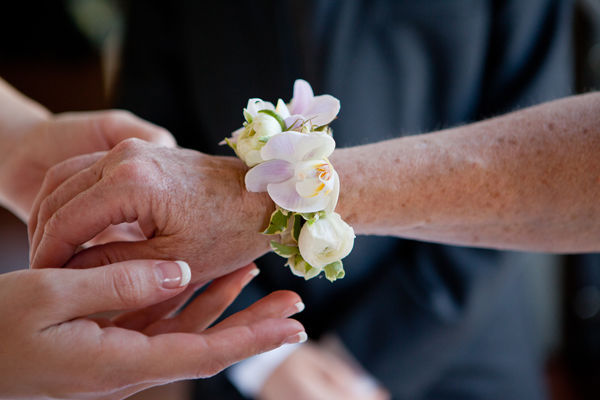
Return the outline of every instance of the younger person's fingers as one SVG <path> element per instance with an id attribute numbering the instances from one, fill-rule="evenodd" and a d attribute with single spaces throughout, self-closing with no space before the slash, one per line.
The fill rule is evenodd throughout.
<path id="1" fill-rule="evenodd" d="M 54 324 L 75 318 L 105 311 L 120 310 L 143 307 L 163 301 L 173 297 L 182 292 L 189 282 L 191 274 L 187 263 L 180 261 L 176 262 L 159 260 L 135 260 L 101 267 L 82 270 L 62 269 L 49 269 L 34 272 L 44 279 L 38 279 L 40 292 L 37 300 L 47 305 L 52 304 L 56 305 L 45 315 L 45 323 Z"/>
<path id="2" fill-rule="evenodd" d="M 100 245 L 93 246 L 78 252 L 69 259 L 64 266 L 65 268 L 83 269 L 136 259 L 171 259 L 172 255 L 159 250 L 165 248 L 164 243 L 169 238 L 160 236 L 149 239 L 138 241 L 112 242 Z"/>
<path id="3" fill-rule="evenodd" d="M 276 318 L 287 318 L 304 310 L 305 306 L 299 295 L 294 292 L 285 290 L 281 290 L 272 293 L 256 302 L 249 307 L 232 315 L 218 324 L 206 331 L 207 333 L 214 332 L 236 326 L 242 326 L 254 323 L 263 319 Z"/>
<path id="4" fill-rule="evenodd" d="M 113 323 L 119 327 L 132 330 L 142 331 L 155 322 L 168 317 L 182 307 L 194 294 L 204 284 L 198 283 L 189 285 L 185 291 L 174 297 L 160 303 L 122 314 L 113 319 Z"/>
<path id="5" fill-rule="evenodd" d="M 103 140 L 107 142 L 108 146 L 111 148 L 122 141 L 126 139 L 134 137 L 150 142 L 169 147 L 176 147 L 176 142 L 173 136 L 164 128 L 142 119 L 127 111 L 121 110 L 110 110 L 106 111 L 98 111 L 92 122 L 96 124 L 97 130 Z"/>
<path id="6" fill-rule="evenodd" d="M 285 343 L 297 343 L 306 340 L 306 334 L 302 325 L 297 321 L 290 319 L 271 319 L 260 321 L 250 325 L 234 327 L 210 334 L 199 334 L 177 333 L 159 335 L 149 338 L 148 351 L 133 359 L 129 358 L 121 361 L 132 368 L 143 371 L 144 375 L 158 379 L 176 380 L 209 377 L 214 375 L 236 362 L 254 355 L 268 351 L 278 347 Z"/>
<path id="7" fill-rule="evenodd" d="M 251 264 L 213 281 L 208 288 L 204 291 L 176 317 L 170 319 L 158 321 L 147 328 L 144 333 L 150 335 L 154 335 L 166 332 L 202 332 L 216 320 L 236 298 L 244 287 L 255 277 L 258 275 L 259 271 L 255 264 Z"/>

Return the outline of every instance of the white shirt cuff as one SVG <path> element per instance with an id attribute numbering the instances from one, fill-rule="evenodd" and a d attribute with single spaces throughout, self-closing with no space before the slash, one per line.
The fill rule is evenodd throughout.
<path id="1" fill-rule="evenodd" d="M 286 344 L 276 349 L 244 360 L 230 367 L 226 372 L 228 378 L 241 394 L 249 398 L 254 398 L 258 395 L 266 381 L 276 368 L 301 345 L 299 344 Z"/>

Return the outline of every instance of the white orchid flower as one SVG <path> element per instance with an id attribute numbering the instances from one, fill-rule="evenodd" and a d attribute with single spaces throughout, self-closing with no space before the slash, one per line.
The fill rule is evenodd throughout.
<path id="1" fill-rule="evenodd" d="M 288 106 L 289 111 L 291 115 L 284 118 L 289 129 L 295 129 L 307 122 L 312 126 L 317 127 L 325 126 L 335 119 L 340 110 L 340 101 L 331 95 L 325 95 L 315 96 L 309 83 L 301 79 L 297 79 L 294 84 L 293 97 Z"/>
<path id="2" fill-rule="evenodd" d="M 324 216 L 311 223 L 306 223 L 303 225 L 298 238 L 298 247 L 303 259 L 313 267 L 319 270 L 326 266 L 347 256 L 352 251 L 355 235 L 353 229 L 345 222 L 341 218 L 339 214 L 335 213 L 329 213 Z"/>
<path id="3" fill-rule="evenodd" d="M 339 176 L 327 158 L 333 151 L 335 147 L 335 142 L 330 135 L 320 132 L 301 133 L 293 131 L 289 131 L 273 135 L 260 151 L 262 159 L 266 161 L 257 165 L 247 172 L 245 180 L 247 190 L 254 192 L 268 192 L 271 198 L 279 207 L 292 212 L 305 213 L 321 211 L 333 211 L 336 205 L 339 194 Z"/>

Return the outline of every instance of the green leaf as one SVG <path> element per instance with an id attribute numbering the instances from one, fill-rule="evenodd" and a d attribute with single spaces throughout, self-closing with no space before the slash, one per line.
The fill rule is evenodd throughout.
<path id="1" fill-rule="evenodd" d="M 307 267 L 306 267 L 304 279 L 307 280 L 311 279 L 319 275 L 321 271 L 321 270 L 318 269 L 313 267 L 309 264 L 305 262 Z"/>
<path id="2" fill-rule="evenodd" d="M 284 245 L 275 241 L 270 241 L 270 245 L 273 251 L 278 255 L 282 257 L 287 258 L 294 256 L 299 253 L 299 250 L 297 246 Z"/>
<path id="3" fill-rule="evenodd" d="M 287 262 L 284 266 L 288 266 L 295 271 L 300 273 L 300 274 L 304 275 L 305 271 L 305 263 L 301 255 L 299 253 L 295 255 L 290 257 L 289 257 Z"/>
<path id="4" fill-rule="evenodd" d="M 343 263 L 340 261 L 336 261 L 332 263 L 327 265 L 323 268 L 326 277 L 329 281 L 334 282 L 335 280 L 344 278 L 345 274 L 345 272 L 343 268 Z"/>
<path id="5" fill-rule="evenodd" d="M 299 214 L 307 221 L 313 219 L 316 214 L 316 213 L 312 212 L 314 213 L 303 213 Z"/>
<path id="6" fill-rule="evenodd" d="M 312 267 L 309 263 L 304 260 L 302 256 L 299 253 L 294 256 L 289 258 L 287 265 L 294 269 L 294 270 L 300 274 L 307 280 L 308 280 L 316 276 L 321 272 L 319 269 Z"/>
<path id="7" fill-rule="evenodd" d="M 297 214 L 295 212 L 294 217 L 292 231 L 292 236 L 295 241 L 298 242 L 299 235 L 303 224 L 305 219 L 301 216 L 303 215 Z"/>
<path id="8" fill-rule="evenodd" d="M 245 119 L 247 122 L 248 123 L 252 123 L 253 119 L 253 118 L 249 111 L 245 108 L 243 110 L 243 114 Z"/>
<path id="9" fill-rule="evenodd" d="M 291 214 L 283 211 L 284 210 L 277 208 L 272 214 L 270 220 L 269 225 L 262 234 L 272 235 L 270 234 L 278 234 L 284 232 L 286 229 L 288 224 L 288 220 Z"/>
<path id="10" fill-rule="evenodd" d="M 315 222 L 320 218 L 322 218 L 326 216 L 326 212 L 324 211 L 317 211 L 319 212 L 307 213 L 301 213 L 302 217 L 306 220 L 309 225 L 311 225 Z"/>
<path id="11" fill-rule="evenodd" d="M 287 129 L 285 122 L 275 111 L 266 109 L 264 109 L 259 111 L 259 112 L 264 113 L 276 119 L 280 125 L 282 130 L 282 131 L 286 131 Z"/>
<path id="12" fill-rule="evenodd" d="M 302 216 L 304 220 L 306 220 L 309 225 L 312 225 L 316 220 L 317 213 L 313 213 L 315 212 L 311 213 L 302 213 L 301 216 Z"/>
<path id="13" fill-rule="evenodd" d="M 307 280 L 313 278 L 321 273 L 321 270 L 312 266 L 303 258 L 301 254 L 297 254 L 299 255 L 296 255 L 296 265 L 300 264 L 301 266 L 302 264 L 302 269 L 304 272 L 304 279 Z"/>

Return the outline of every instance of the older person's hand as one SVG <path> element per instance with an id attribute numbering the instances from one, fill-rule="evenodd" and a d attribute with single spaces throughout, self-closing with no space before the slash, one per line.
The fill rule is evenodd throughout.
<path id="1" fill-rule="evenodd" d="M 371 378 L 366 377 L 363 372 L 355 368 L 345 360 L 317 343 L 306 343 L 300 346 L 279 365 L 266 380 L 258 395 L 260 400 L 275 400 L 284 398 L 288 400 L 390 400 L 390 395 Z"/>
<path id="2" fill-rule="evenodd" d="M 300 299 L 295 293 L 283 291 L 273 293 L 248 308 L 207 329 L 258 271 L 251 265 L 215 281 L 183 311 L 175 317 L 150 322 L 140 317 L 144 309 L 125 314 L 114 320 L 88 317 L 88 315 L 110 310 L 136 309 L 163 301 L 165 312 L 177 305 L 172 300 L 196 289 L 185 285 L 190 270 L 185 264 L 155 260 L 125 262 L 104 267 L 81 270 L 61 269 L 26 270 L 0 275 L 0 375 L 0 398 L 56 398 L 121 399 L 146 388 L 177 380 L 212 376 L 238 360 L 278 347 L 284 343 L 298 342 L 306 338 L 302 325 L 296 321 L 286 318 L 298 311 Z"/>
<path id="3" fill-rule="evenodd" d="M 78 155 L 109 150 L 124 139 L 133 137 L 172 147 L 175 145 L 175 140 L 166 130 L 136 117 L 128 112 L 119 110 L 109 110 L 107 111 L 69 113 L 54 115 L 40 112 L 2 129 L 10 130 L 10 135 L 4 133 L 10 140 L 0 138 L 0 202 L 25 221 L 29 218 L 30 210 L 48 169 L 59 162 Z"/>
<path id="4" fill-rule="evenodd" d="M 129 138 L 119 144 L 105 156 L 97 154 L 70 159 L 52 168 L 47 176 L 35 205 L 30 224 L 31 262 L 34 268 L 57 265 L 72 267 L 95 266 L 131 259 L 144 259 L 148 258 L 189 260 L 192 268 L 192 281 L 206 281 L 225 274 L 247 264 L 269 250 L 268 237 L 259 233 L 266 225 L 273 205 L 266 195 L 247 192 L 244 187 L 245 166 L 237 158 L 209 156 L 192 150 L 168 148 Z M 115 242 L 93 247 L 77 253 L 80 245 L 93 238 L 112 224 L 138 221 L 146 240 L 131 242 Z"/>

